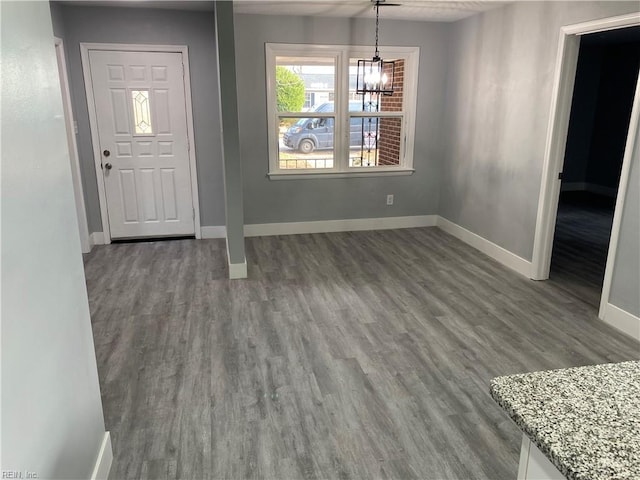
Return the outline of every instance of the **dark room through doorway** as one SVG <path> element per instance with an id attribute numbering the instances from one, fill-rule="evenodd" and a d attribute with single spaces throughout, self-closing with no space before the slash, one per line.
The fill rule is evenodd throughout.
<path id="1" fill-rule="evenodd" d="M 596 311 L 599 307 L 615 206 L 640 62 L 640 26 L 585 35 L 581 39 L 568 131 L 553 247 L 549 280 L 561 287 L 569 296 L 578 298 L 593 306 Z"/>

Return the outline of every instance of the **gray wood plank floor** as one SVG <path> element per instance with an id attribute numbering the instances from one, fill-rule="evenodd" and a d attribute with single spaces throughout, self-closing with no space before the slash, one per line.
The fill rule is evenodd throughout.
<path id="1" fill-rule="evenodd" d="M 558 209 L 549 281 L 567 294 L 585 302 L 595 309 L 599 309 L 613 218 L 615 199 L 604 197 L 587 192 L 562 192 Z"/>
<path id="2" fill-rule="evenodd" d="M 488 396 L 488 381 L 497 375 L 640 358 L 640 345 L 597 320 L 594 308 L 550 283 L 527 280 L 436 228 L 252 238 L 247 239 L 249 280 L 227 281 L 224 240 L 186 240 L 101 246 L 84 258 L 106 425 L 111 432 L 115 456 L 110 479 L 147 478 L 294 479 L 332 478 L 515 479 L 521 433 Z"/>

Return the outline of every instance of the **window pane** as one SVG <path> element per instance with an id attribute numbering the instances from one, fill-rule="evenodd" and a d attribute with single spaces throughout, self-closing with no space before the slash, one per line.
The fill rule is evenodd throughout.
<path id="1" fill-rule="evenodd" d="M 380 95 L 370 94 L 362 95 L 356 93 L 356 86 L 357 68 L 358 58 L 350 58 L 349 77 L 349 98 L 350 102 L 349 107 L 349 111 L 360 111 L 373 112 L 377 111 L 386 112 L 401 112 L 403 108 L 404 77 L 405 59 L 392 59 L 395 63 L 394 72 L 394 80 L 393 85 L 394 91 L 392 95 Z M 390 61 L 390 59 L 384 58 L 385 61 Z M 392 73 L 389 69 L 389 75 Z"/>
<path id="2" fill-rule="evenodd" d="M 133 105 L 135 132 L 138 134 L 153 134 L 151 120 L 150 109 L 149 90 L 133 90 L 131 92 Z"/>
<path id="3" fill-rule="evenodd" d="M 316 111 L 325 112 L 334 112 L 334 107 L 333 103 L 335 90 L 335 59 L 330 57 L 294 57 L 276 56 L 276 84 L 277 112 L 286 112 Z"/>
<path id="4" fill-rule="evenodd" d="M 350 167 L 400 166 L 400 153 L 403 116 L 397 117 L 370 117 L 363 118 L 351 117 L 351 136 L 349 162 Z M 349 79 L 349 110 L 363 112 L 394 112 L 403 113 L 404 72 L 405 64 L 404 59 L 393 59 L 385 58 L 385 61 L 393 60 L 395 64 L 393 72 L 393 95 L 381 95 L 368 93 L 364 95 L 356 93 L 356 83 L 358 58 L 350 58 Z M 360 127 L 355 127 L 353 123 L 361 123 Z M 387 74 L 392 75 L 389 67 Z"/>
<path id="5" fill-rule="evenodd" d="M 402 117 L 367 117 L 363 118 L 351 117 L 350 122 L 350 144 L 349 167 L 358 167 L 396 166 L 400 165 L 400 156 L 402 121 Z"/>
<path id="6" fill-rule="evenodd" d="M 334 133 L 335 121 L 333 117 L 323 118 L 314 117 L 302 118 L 279 117 L 278 136 L 278 155 L 279 169 L 322 169 L 334 167 Z"/>

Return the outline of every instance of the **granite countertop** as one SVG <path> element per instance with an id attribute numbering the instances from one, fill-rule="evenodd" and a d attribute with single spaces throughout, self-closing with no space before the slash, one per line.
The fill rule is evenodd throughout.
<path id="1" fill-rule="evenodd" d="M 568 479 L 640 479 L 640 360 L 620 363 L 588 366 L 497 377 L 491 381 L 490 394 L 531 440 Z"/>

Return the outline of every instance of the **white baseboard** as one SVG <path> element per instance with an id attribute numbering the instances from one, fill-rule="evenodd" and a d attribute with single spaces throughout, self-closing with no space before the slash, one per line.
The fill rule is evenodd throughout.
<path id="1" fill-rule="evenodd" d="M 244 226 L 244 233 L 247 237 L 301 234 L 372 230 L 394 229 L 438 226 L 443 230 L 491 257 L 504 265 L 529 278 L 531 273 L 531 262 L 524 259 L 464 228 L 438 215 L 423 215 L 421 216 L 389 217 L 357 219 L 345 219 L 321 221 L 259 224 L 248 224 Z M 230 278 L 246 278 L 246 259 L 245 263 L 229 264 Z M 205 236 L 204 229 L 221 229 L 225 227 L 203 227 L 203 238 L 220 238 Z M 216 230 L 220 235 L 223 230 Z"/>
<path id="2" fill-rule="evenodd" d="M 302 234 L 391 229 L 426 227 L 436 226 L 496 260 L 504 265 L 529 278 L 531 273 L 531 262 L 524 259 L 464 228 L 438 215 L 412 216 L 331 220 L 321 221 L 258 224 L 248 224 L 244 226 L 245 237 Z M 226 238 L 226 226 L 203 226 L 201 230 L 202 239 Z M 229 263 L 229 278 L 236 279 L 247 277 L 246 258 L 243 263 Z M 102 232 L 95 232 L 91 234 L 91 245 L 99 245 L 104 244 L 104 238 Z"/>
<path id="3" fill-rule="evenodd" d="M 201 227 L 201 239 L 213 239 L 226 238 L 226 226 L 205 226 Z"/>
<path id="4" fill-rule="evenodd" d="M 228 263 L 229 269 L 229 279 L 242 279 L 247 278 L 248 274 L 247 273 L 247 268 L 246 257 L 243 263 L 234 263 L 236 264 Z"/>
<path id="5" fill-rule="evenodd" d="M 596 194 L 615 198 L 617 195 L 617 189 L 615 188 L 594 184 L 586 182 L 571 182 L 567 183 L 561 183 L 561 192 L 582 191 L 587 191 Z"/>
<path id="6" fill-rule="evenodd" d="M 103 439 L 91 477 L 91 480 L 107 480 L 109 475 L 110 470 L 113 459 L 113 452 L 109 432 L 105 432 Z"/>
<path id="7" fill-rule="evenodd" d="M 229 254 L 229 243 L 227 237 L 226 242 L 226 247 L 227 257 L 229 272 L 229 279 L 243 279 L 248 277 L 247 266 L 246 257 L 243 258 L 243 262 L 239 263 L 232 263 Z"/>
<path id="8" fill-rule="evenodd" d="M 92 247 L 96 245 L 103 245 L 105 244 L 103 232 L 92 232 L 90 235 L 90 246 Z"/>
<path id="9" fill-rule="evenodd" d="M 640 341 L 640 318 L 612 304 L 608 303 L 605 308 L 605 311 L 602 320 L 607 323 L 626 334 L 639 341 Z"/>
<path id="10" fill-rule="evenodd" d="M 531 279 L 532 263 L 490 241 L 438 215 L 437 226 L 446 232 L 452 235 L 504 265 L 525 276 Z"/>
<path id="11" fill-rule="evenodd" d="M 256 224 L 249 224 L 244 226 L 244 232 L 246 237 L 281 235 L 337 232 L 352 231 L 375 230 L 407 228 L 436 226 L 437 215 L 424 215 L 422 216 L 388 217 L 379 218 L 349 219 L 303 222 Z"/>

